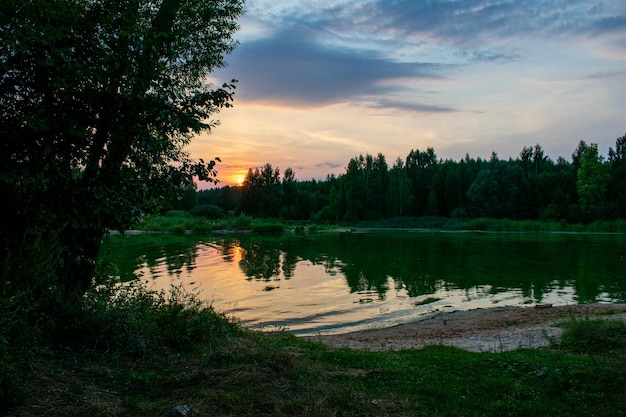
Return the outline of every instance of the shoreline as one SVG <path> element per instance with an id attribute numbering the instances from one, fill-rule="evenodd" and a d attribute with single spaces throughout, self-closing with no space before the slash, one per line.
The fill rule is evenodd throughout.
<path id="1" fill-rule="evenodd" d="M 532 307 L 501 307 L 449 312 L 386 328 L 364 330 L 340 334 L 329 335 L 303 336 L 304 339 L 318 342 L 336 348 L 347 348 L 368 351 L 379 351 L 413 349 L 418 349 L 431 345 L 448 345 L 475 352 L 501 352 L 524 348 L 536 348 L 545 347 L 559 341 L 563 329 L 554 325 L 572 318 L 599 317 L 626 320 L 626 304 L 611 304 L 593 303 L 558 306 L 539 305 Z"/>

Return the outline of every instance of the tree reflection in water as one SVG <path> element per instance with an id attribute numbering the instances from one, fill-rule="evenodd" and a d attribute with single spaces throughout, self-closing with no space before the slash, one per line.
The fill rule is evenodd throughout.
<path id="1" fill-rule="evenodd" d="M 154 276 L 154 270 L 165 263 L 169 275 L 175 276 L 194 270 L 198 258 L 210 249 L 218 253 L 224 263 L 235 262 L 248 280 L 266 282 L 298 278 L 298 265 L 304 262 L 323 266 L 327 276 L 343 275 L 350 292 L 364 294 L 363 301 L 371 301 L 370 296 L 383 301 L 390 290 L 405 291 L 408 297 L 431 295 L 440 291 L 463 290 L 468 293 L 485 292 L 490 295 L 511 292 L 519 293 L 527 303 L 541 303 L 546 295 L 555 291 L 574 291 L 578 303 L 601 301 L 626 301 L 626 237 L 619 235 L 500 234 L 415 232 L 398 231 L 392 232 L 321 234 L 305 237 L 288 235 L 277 237 L 251 235 L 227 237 L 207 236 L 203 237 L 166 235 L 111 236 L 103 248 L 104 255 L 112 254 L 123 278 L 127 280 L 141 274 Z"/>

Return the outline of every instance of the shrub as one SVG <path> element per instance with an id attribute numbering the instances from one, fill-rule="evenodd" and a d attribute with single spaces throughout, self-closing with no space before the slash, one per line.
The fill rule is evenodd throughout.
<path id="1" fill-rule="evenodd" d="M 486 231 L 491 229 L 489 228 L 493 225 L 494 221 L 493 219 L 485 218 L 475 218 L 467 222 L 464 226 L 465 229 L 469 230 L 473 230 Z"/>
<path id="2" fill-rule="evenodd" d="M 231 227 L 235 230 L 250 230 L 252 227 L 252 218 L 243 214 L 239 215 L 239 216 L 234 218 L 231 224 Z"/>
<path id="3" fill-rule="evenodd" d="M 224 218 L 225 214 L 224 210 L 217 206 L 213 205 L 197 205 L 191 209 L 189 213 L 194 216 L 203 217 L 214 219 Z"/>
<path id="4" fill-rule="evenodd" d="M 179 287 L 172 286 L 169 292 L 148 290 L 140 282 L 120 283 L 115 277 L 106 277 L 104 281 L 88 292 L 85 297 L 84 312 L 76 324 L 76 334 L 84 335 L 84 339 L 75 341 L 95 351 L 107 351 L 117 355 L 135 355 L 163 347 L 167 347 L 177 350 L 187 350 L 197 343 L 211 342 L 227 334 L 238 332 L 239 327 L 223 315 L 216 312 L 211 305 Z"/>
<path id="5" fill-rule="evenodd" d="M 259 224 L 257 225 L 253 225 L 251 230 L 255 233 L 274 234 L 280 234 L 284 232 L 284 226 L 281 224 Z"/>
<path id="6" fill-rule="evenodd" d="M 169 210 L 163 215 L 166 217 L 189 217 L 191 216 L 188 211 L 182 210 Z"/>
<path id="7" fill-rule="evenodd" d="M 601 319 L 593 319 L 587 317 L 583 318 L 573 318 L 565 324 L 565 330 L 561 338 L 561 346 L 572 351 L 579 353 L 595 353 L 610 352 L 614 350 L 626 348 L 626 322 L 621 320 Z"/>
<path id="8" fill-rule="evenodd" d="M 3 253 L 0 275 L 0 407 L 18 403 L 27 395 L 29 377 L 32 370 L 35 356 L 40 349 L 40 342 L 44 334 L 52 330 L 53 318 L 66 316 L 69 306 L 63 302 L 64 298 L 60 291 L 55 272 L 60 258 L 60 246 L 54 236 L 46 241 L 35 235 L 28 235 L 17 253 Z"/>

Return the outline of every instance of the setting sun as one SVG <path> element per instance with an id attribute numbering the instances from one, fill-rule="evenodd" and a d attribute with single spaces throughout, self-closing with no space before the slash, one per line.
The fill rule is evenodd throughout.
<path id="1" fill-rule="evenodd" d="M 236 185 L 240 187 L 242 186 L 245 178 L 244 176 L 239 176 L 236 181 Z"/>

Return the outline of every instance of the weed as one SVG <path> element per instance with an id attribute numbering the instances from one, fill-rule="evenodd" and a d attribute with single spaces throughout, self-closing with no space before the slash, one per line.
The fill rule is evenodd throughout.
<path id="1" fill-rule="evenodd" d="M 255 224 L 252 226 L 252 230 L 254 233 L 273 234 L 280 234 L 284 232 L 284 226 L 281 224 Z"/>
<path id="2" fill-rule="evenodd" d="M 607 353 L 616 350 L 622 350 L 626 348 L 626 322 L 619 320 L 592 318 L 588 317 L 580 318 L 573 317 L 563 324 L 565 330 L 561 338 L 561 347 L 568 350 L 578 353 Z"/>
<path id="3" fill-rule="evenodd" d="M 237 230 L 250 230 L 252 227 L 252 218 L 243 214 L 242 214 L 237 217 L 236 217 L 231 221 L 231 225 L 232 229 Z"/>

